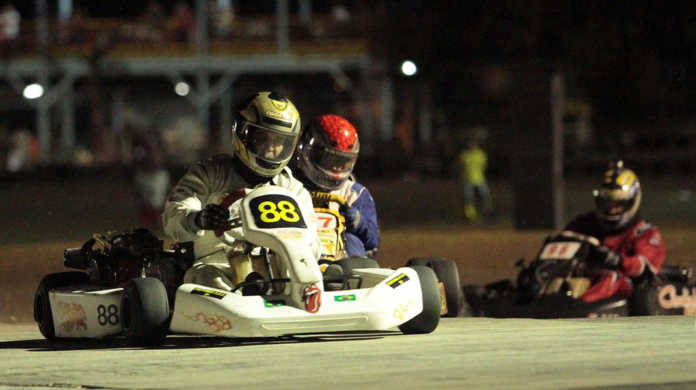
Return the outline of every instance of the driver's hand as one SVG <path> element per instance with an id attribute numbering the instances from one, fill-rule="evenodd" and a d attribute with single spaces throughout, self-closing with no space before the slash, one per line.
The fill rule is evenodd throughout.
<path id="1" fill-rule="evenodd" d="M 602 246 L 597 247 L 596 252 L 595 259 L 600 267 L 614 270 L 619 268 L 622 263 L 622 256 L 607 247 L 602 245 Z"/>
<path id="2" fill-rule="evenodd" d="M 195 218 L 195 222 L 198 227 L 203 230 L 220 230 L 226 228 L 229 223 L 230 214 L 228 208 L 222 206 L 218 204 L 207 204 L 205 208 L 197 213 Z"/>
<path id="3" fill-rule="evenodd" d="M 344 216 L 347 230 L 350 233 L 356 234 L 360 227 L 362 222 L 360 213 L 358 209 L 353 207 L 346 206 L 342 206 L 339 211 Z"/>

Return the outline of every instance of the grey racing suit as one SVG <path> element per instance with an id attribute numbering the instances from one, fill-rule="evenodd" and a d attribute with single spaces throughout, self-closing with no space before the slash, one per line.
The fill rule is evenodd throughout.
<path id="1" fill-rule="evenodd" d="M 226 155 L 221 155 L 195 163 L 173 188 L 166 203 L 162 217 L 164 232 L 176 241 L 193 241 L 195 261 L 193 265 L 185 274 L 184 281 L 229 290 L 255 268 L 250 255 L 236 253 L 233 247 L 216 236 L 216 231 L 200 230 L 194 221 L 196 213 L 200 211 L 209 203 L 231 203 L 230 197 L 240 198 L 253 189 L 236 170 L 233 159 Z M 316 231 L 315 218 L 311 196 L 300 181 L 293 177 L 290 169 L 286 167 L 280 173 L 261 185 L 271 184 L 283 187 L 296 196 L 299 205 L 303 212 L 309 214 L 305 220 L 310 231 Z M 321 244 L 317 235 L 313 249 L 318 259 L 321 248 Z"/>

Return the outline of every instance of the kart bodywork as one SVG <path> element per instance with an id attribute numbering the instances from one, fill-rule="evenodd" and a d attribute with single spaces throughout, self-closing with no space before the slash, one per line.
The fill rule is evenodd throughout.
<path id="1" fill-rule="evenodd" d="M 310 245 L 317 235 L 304 224 L 305 216 L 292 194 L 280 187 L 267 185 L 258 188 L 230 206 L 233 226 L 222 238 L 243 248 L 261 248 L 262 252 L 280 258 L 283 265 L 280 275 L 246 281 L 229 291 L 183 282 L 184 274 L 194 261 L 192 242 L 179 244 L 168 250 L 162 249 L 162 242 L 146 230 L 95 236 L 81 247 L 65 250 L 64 265 L 86 272 L 67 272 L 47 275 L 41 282 L 35 295 L 34 316 L 45 338 L 95 338 L 124 335 L 134 344 L 159 345 L 170 332 L 235 337 L 270 337 L 304 333 L 351 331 L 382 331 L 397 328 L 406 333 L 430 333 L 439 324 L 440 296 L 436 276 L 432 270 L 424 266 L 402 267 L 395 270 L 382 268 L 354 268 L 340 279 L 342 288 L 325 291 L 324 278 Z"/>

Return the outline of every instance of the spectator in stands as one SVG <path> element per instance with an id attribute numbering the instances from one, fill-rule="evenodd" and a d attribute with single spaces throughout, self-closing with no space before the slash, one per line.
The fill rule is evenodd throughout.
<path id="1" fill-rule="evenodd" d="M 166 167 L 164 159 L 164 149 L 158 132 L 151 130 L 142 135 L 134 148 L 134 183 L 137 197 L 138 209 L 138 222 L 140 227 L 157 230 L 161 228 L 160 221 L 170 184 L 170 174 Z"/>
<path id="2" fill-rule="evenodd" d="M 196 24 L 195 23 L 195 16 L 189 5 L 184 1 L 178 1 L 175 5 L 172 14 L 169 19 L 167 24 L 168 26 L 169 39 L 180 42 L 193 42 L 194 38 Z"/>
<path id="3" fill-rule="evenodd" d="M 0 11 L 0 46 L 2 53 L 2 57 L 5 58 L 11 55 L 16 48 L 17 42 L 19 36 L 21 20 L 21 16 L 20 14 L 11 2 L 6 2 Z"/>
<path id="4" fill-rule="evenodd" d="M 140 17 L 139 23 L 134 30 L 134 35 L 137 40 L 159 42 L 164 39 L 164 35 L 166 16 L 161 4 L 156 0 L 150 0 Z"/>

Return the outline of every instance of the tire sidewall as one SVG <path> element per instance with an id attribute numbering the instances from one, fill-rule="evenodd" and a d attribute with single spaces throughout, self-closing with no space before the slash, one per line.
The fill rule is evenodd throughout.
<path id="1" fill-rule="evenodd" d="M 54 289 L 68 286 L 88 283 L 89 277 L 86 273 L 73 271 L 69 272 L 64 272 L 45 275 L 40 282 L 35 293 L 34 302 L 34 318 L 38 325 L 40 331 L 45 338 L 49 340 L 55 340 L 60 338 L 55 336 L 55 326 L 50 303 L 49 292 Z"/>
<path id="2" fill-rule="evenodd" d="M 440 319 L 441 300 L 440 299 L 439 285 L 435 273 L 430 267 L 415 265 L 411 267 L 417 273 L 420 283 L 422 297 L 423 309 L 418 315 L 405 323 L 398 327 L 404 334 L 420 334 L 431 333 L 438 326 Z"/>

